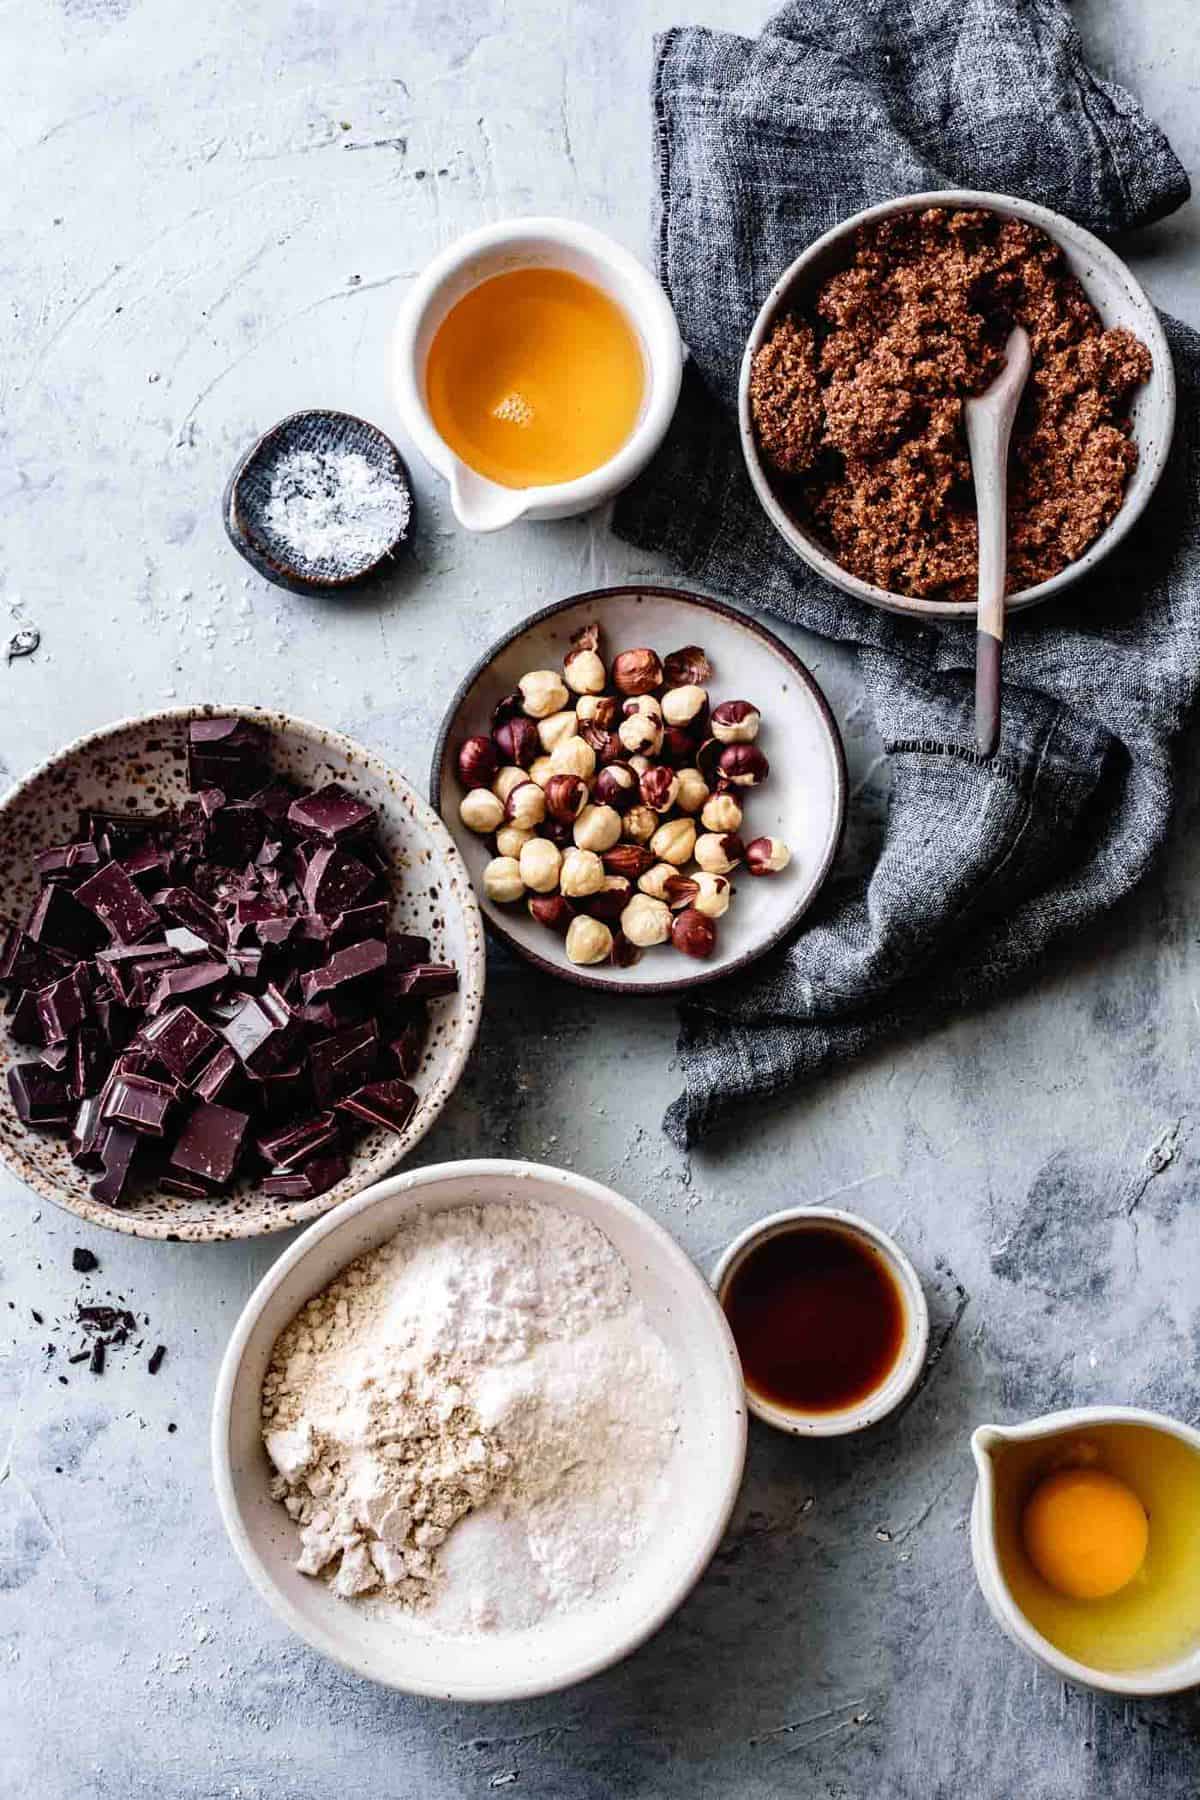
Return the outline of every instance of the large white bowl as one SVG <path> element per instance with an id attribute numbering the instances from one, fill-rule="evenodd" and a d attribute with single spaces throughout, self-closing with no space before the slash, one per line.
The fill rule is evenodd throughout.
<path id="1" fill-rule="evenodd" d="M 745 1456 L 746 1414 L 739 1360 L 724 1315 L 702 1275 L 674 1240 L 639 1207 L 592 1180 L 545 1166 L 505 1160 L 478 1160 L 440 1165 L 391 1178 L 314 1224 L 280 1259 L 252 1294 L 237 1324 L 219 1372 L 212 1421 L 212 1463 L 218 1503 L 227 1531 L 248 1576 L 277 1616 L 316 1650 L 367 1678 L 410 1693 L 463 1701 L 515 1700 L 560 1689 L 619 1661 L 660 1627 L 699 1579 L 725 1530 L 740 1484 Z M 513 1200 L 549 1203 L 589 1220 L 603 1232 L 628 1266 L 633 1291 L 674 1359 L 682 1398 L 679 1443 L 669 1470 L 671 1495 L 659 1526 L 631 1565 L 624 1580 L 603 1598 L 525 1631 L 452 1639 L 389 1621 L 336 1597 L 324 1584 L 295 1571 L 296 1527 L 268 1492 L 271 1470 L 260 1439 L 260 1391 L 274 1343 L 296 1312 L 356 1258 L 387 1241 L 413 1213 Z"/>
<path id="2" fill-rule="evenodd" d="M 247 706 L 184 706 L 107 726 L 71 744 L 34 770 L 0 801 L 0 914 L 24 919 L 37 892 L 33 854 L 76 837 L 81 808 L 153 811 L 180 803 L 188 794 L 185 747 L 187 722 L 195 717 L 236 715 L 252 720 L 270 732 L 272 769 L 304 788 L 340 781 L 376 810 L 378 839 L 390 859 L 394 925 L 430 937 L 434 958 L 457 964 L 459 991 L 430 1004 L 430 1027 L 421 1068 L 414 1080 L 420 1103 L 403 1133 L 374 1128 L 356 1142 L 344 1180 L 315 1199 L 283 1203 L 263 1195 L 253 1179 L 241 1179 L 227 1196 L 187 1201 L 150 1187 L 116 1210 L 91 1198 L 89 1176 L 72 1163 L 64 1137 L 32 1132 L 17 1119 L 3 1077 L 9 1063 L 30 1059 L 31 1049 L 16 1044 L 0 1018 L 0 1159 L 36 1193 L 94 1224 L 138 1236 L 185 1241 L 211 1241 L 267 1234 L 304 1223 L 385 1175 L 430 1129 L 459 1079 L 478 1031 L 485 978 L 485 948 L 480 915 L 466 870 L 440 820 L 403 777 L 366 749 L 340 734 L 288 714 Z"/>
<path id="3" fill-rule="evenodd" d="M 1125 263 L 1097 237 L 1065 216 L 1024 199 L 982 191 L 953 189 L 897 197 L 852 215 L 818 238 L 780 275 L 759 312 L 745 348 L 739 379 L 739 429 L 744 459 L 757 496 L 779 534 L 804 561 L 841 590 L 882 609 L 930 619 L 975 618 L 976 601 L 949 602 L 894 593 L 864 581 L 841 566 L 822 542 L 798 522 L 781 503 L 758 451 L 750 408 L 749 385 L 753 358 L 780 316 L 811 297 L 819 285 L 848 261 L 853 236 L 861 226 L 898 213 L 944 207 L 987 210 L 1037 226 L 1058 243 L 1106 328 L 1124 325 L 1140 338 L 1152 353 L 1152 376 L 1136 393 L 1130 413 L 1139 458 L 1119 512 L 1083 556 L 1050 579 L 1007 597 L 1007 611 L 1019 611 L 1055 596 L 1090 570 L 1126 536 L 1145 508 L 1166 464 L 1175 419 L 1175 377 L 1169 346 L 1156 309 Z"/>

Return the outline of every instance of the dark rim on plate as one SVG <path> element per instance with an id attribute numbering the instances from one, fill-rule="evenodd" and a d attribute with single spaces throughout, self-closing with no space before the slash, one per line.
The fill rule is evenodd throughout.
<path id="1" fill-rule="evenodd" d="M 721 980 L 749 966 L 783 941 L 798 925 L 821 892 L 844 836 L 848 782 L 843 744 L 837 722 L 819 683 L 801 659 L 765 625 L 726 603 L 700 593 L 655 584 L 633 583 L 580 592 L 532 613 L 497 640 L 471 668 L 456 689 L 440 725 L 434 747 L 430 775 L 430 803 L 449 831 L 442 804 L 442 784 L 451 737 L 461 708 L 470 690 L 504 650 L 534 627 L 574 608 L 618 598 L 648 596 L 717 614 L 756 636 L 788 664 L 815 702 L 833 749 L 837 814 L 836 826 L 806 898 L 791 910 L 784 922 L 753 948 L 719 968 L 700 968 L 677 979 L 625 982 L 551 960 L 520 942 L 492 913 L 490 902 L 476 894 L 486 930 L 516 955 L 546 973 L 588 989 L 637 997 L 676 994 Z"/>

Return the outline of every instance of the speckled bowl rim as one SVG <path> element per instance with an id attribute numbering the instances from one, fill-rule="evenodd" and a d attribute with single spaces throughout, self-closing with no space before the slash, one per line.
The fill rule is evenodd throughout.
<path id="1" fill-rule="evenodd" d="M 901 1350 L 885 1381 L 856 1405 L 828 1413 L 806 1413 L 775 1404 L 743 1382 L 749 1411 L 762 1422 L 795 1436 L 813 1438 L 848 1436 L 868 1429 L 896 1411 L 909 1398 L 921 1378 L 929 1346 L 930 1328 L 928 1305 L 920 1279 L 908 1256 L 886 1231 L 861 1215 L 838 1208 L 797 1206 L 780 1210 L 750 1223 L 723 1251 L 712 1269 L 711 1284 L 724 1313 L 723 1291 L 750 1250 L 772 1237 L 813 1226 L 829 1225 L 866 1241 L 888 1267 L 901 1292 L 906 1320 Z"/>
<path id="2" fill-rule="evenodd" d="M 738 425 L 744 462 L 759 503 L 784 542 L 819 574 L 842 591 L 877 608 L 925 620 L 967 620 L 976 618 L 976 601 L 945 602 L 894 593 L 867 582 L 845 569 L 794 521 L 773 492 L 758 453 L 750 411 L 749 386 L 752 360 L 788 295 L 825 253 L 851 236 L 862 225 L 899 213 L 947 206 L 976 210 L 1005 210 L 1106 267 L 1141 312 L 1151 354 L 1163 377 L 1162 428 L 1150 446 L 1148 483 L 1134 505 L 1125 500 L 1112 521 L 1081 557 L 1050 579 L 1006 598 L 1006 612 L 1020 612 L 1053 598 L 1090 571 L 1124 539 L 1142 515 L 1160 480 L 1171 448 L 1176 414 L 1176 379 L 1169 345 L 1156 308 L 1125 262 L 1099 238 L 1061 213 L 1015 196 L 980 190 L 951 188 L 898 196 L 848 216 L 815 239 L 780 275 L 757 314 L 744 350 L 738 385 Z"/>
<path id="3" fill-rule="evenodd" d="M 430 778 L 430 803 L 440 817 L 442 785 L 459 711 L 472 687 L 501 653 L 532 628 L 572 608 L 616 598 L 650 596 L 717 614 L 752 633 L 789 666 L 813 699 L 833 753 L 836 824 L 825 853 L 808 886 L 781 924 L 733 961 L 714 969 L 700 968 L 676 979 L 619 982 L 579 967 L 566 967 L 535 952 L 514 936 L 486 909 L 481 908 L 485 929 L 511 951 L 545 973 L 574 985 L 615 995 L 638 997 L 676 995 L 728 978 L 761 958 L 793 932 L 816 899 L 835 861 L 844 836 L 848 791 L 848 781 L 843 743 L 836 719 L 818 680 L 791 648 L 760 622 L 726 603 L 693 591 L 653 584 L 635 582 L 580 592 L 529 615 L 500 638 L 476 662 L 457 687 L 441 723 L 433 751 Z"/>
<path id="4" fill-rule="evenodd" d="M 451 875 L 464 915 L 468 948 L 466 964 L 458 969 L 464 1006 L 464 1031 L 443 1072 L 422 1098 L 411 1124 L 388 1145 L 388 1154 L 372 1157 L 370 1165 L 357 1169 L 353 1158 L 346 1180 L 355 1184 L 348 1195 L 338 1187 L 314 1198 L 285 1204 L 264 1201 L 259 1211 L 233 1215 L 227 1228 L 214 1223 L 139 1217 L 135 1210 L 110 1209 L 86 1197 L 64 1193 L 14 1156 L 0 1139 L 0 1160 L 18 1180 L 44 1199 L 93 1225 L 144 1239 L 188 1243 L 225 1242 L 271 1235 L 317 1219 L 381 1180 L 414 1149 L 436 1121 L 462 1075 L 479 1030 L 486 974 L 486 957 L 482 916 L 466 866 L 444 823 L 403 774 L 347 735 L 278 709 L 255 704 L 206 702 L 179 706 L 122 718 L 84 734 L 35 766 L 0 797 L 0 832 L 10 809 L 35 784 L 75 758 L 123 732 L 178 726 L 195 718 L 231 715 L 275 721 L 276 727 L 321 746 L 333 748 L 348 761 L 359 764 L 402 796 L 422 830 L 428 834 L 433 852 Z"/>

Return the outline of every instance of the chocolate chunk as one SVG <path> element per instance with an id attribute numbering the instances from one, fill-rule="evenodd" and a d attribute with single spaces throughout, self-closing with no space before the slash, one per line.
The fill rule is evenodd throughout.
<path id="1" fill-rule="evenodd" d="M 160 1343 L 154 1349 L 148 1361 L 148 1373 L 153 1376 L 157 1374 L 166 1356 L 166 1346 Z"/>
<path id="2" fill-rule="evenodd" d="M 286 823 L 290 807 L 295 797 L 294 790 L 281 781 L 274 781 L 255 791 L 249 798 L 252 804 L 256 806 L 277 830 Z"/>
<path id="3" fill-rule="evenodd" d="M 176 886 L 160 891 L 153 896 L 154 905 L 177 925 L 187 928 L 218 949 L 224 949 L 228 942 L 227 929 L 217 912 L 191 889 L 183 886 Z"/>
<path id="4" fill-rule="evenodd" d="M 336 845 L 322 845 L 307 863 L 302 883 L 302 889 L 306 905 L 314 912 L 327 916 L 338 915 L 351 908 L 374 886 L 376 877 L 366 864 Z"/>
<path id="5" fill-rule="evenodd" d="M 417 998 L 424 1000 L 456 991 L 458 986 L 457 968 L 452 964 L 422 963 L 397 974 L 394 979 L 394 991 L 401 996 Z"/>
<path id="6" fill-rule="evenodd" d="M 133 1131 L 159 1137 L 164 1136 L 166 1123 L 175 1095 L 171 1087 L 143 1075 L 129 1074 L 119 1076 L 110 1084 L 104 1101 L 103 1116 L 109 1123 L 126 1126 Z"/>
<path id="7" fill-rule="evenodd" d="M 424 1024 L 408 1024 L 385 1044 L 385 1055 L 395 1066 L 401 1077 L 411 1078 L 419 1072 L 422 1059 L 426 1030 Z"/>
<path id="8" fill-rule="evenodd" d="M 106 1046 L 103 1034 L 97 1026 L 83 1025 L 73 1035 L 71 1040 L 68 1073 L 69 1090 L 73 1099 L 80 1100 L 98 1091 L 107 1067 Z"/>
<path id="9" fill-rule="evenodd" d="M 172 1196 L 188 1200 L 206 1200 L 211 1198 L 212 1190 L 203 1183 L 169 1175 L 163 1175 L 158 1178 L 157 1186 L 163 1192 Z"/>
<path id="10" fill-rule="evenodd" d="M 193 959 L 199 957 L 207 957 L 211 947 L 210 942 L 186 926 L 175 926 L 167 929 L 165 935 L 167 945 L 174 951 L 185 959 Z"/>
<path id="11" fill-rule="evenodd" d="M 73 1111 L 66 1078 L 38 1063 L 11 1064 L 7 1072 L 7 1081 L 10 1095 L 19 1119 L 24 1125 L 44 1128 L 65 1126 L 71 1122 Z"/>
<path id="12" fill-rule="evenodd" d="M 149 839 L 169 834 L 173 823 L 170 814 L 113 813 L 98 809 L 88 809 L 80 814 L 80 831 L 109 858 L 120 859 L 137 849 Z"/>
<path id="13" fill-rule="evenodd" d="M 88 1019 L 90 1006 L 90 986 L 86 978 L 85 965 L 79 963 L 70 973 L 37 992 L 37 1005 L 39 1021 L 46 1041 L 52 1043 L 64 1040 Z"/>
<path id="14" fill-rule="evenodd" d="M 263 995 L 249 997 L 223 1029 L 226 1040 L 249 1069 L 266 1071 L 284 1060 L 296 1026 L 292 1010 L 277 989 L 269 986 Z"/>
<path id="15" fill-rule="evenodd" d="M 210 820 L 206 840 L 206 851 L 211 860 L 234 866 L 252 862 L 262 847 L 267 827 L 266 818 L 252 805 L 245 802 L 221 807 Z"/>
<path id="16" fill-rule="evenodd" d="M 397 1133 L 402 1133 L 416 1108 L 418 1097 L 414 1090 L 403 1081 L 394 1079 L 366 1085 L 336 1101 L 339 1110 L 352 1114 L 374 1125 L 378 1125 Z"/>
<path id="17" fill-rule="evenodd" d="M 218 1043 L 218 1036 L 188 1005 L 180 1005 L 163 1012 L 144 1026 L 139 1035 L 139 1042 L 151 1050 L 172 1075 L 187 1082 L 200 1065 L 210 1058 Z"/>
<path id="18" fill-rule="evenodd" d="M 296 830 L 337 842 L 363 835 L 373 827 L 375 819 L 374 810 L 337 782 L 330 784 L 295 801 L 290 808 L 287 818 Z"/>
<path id="19" fill-rule="evenodd" d="M 75 1272 L 82 1273 L 90 1273 L 95 1271 L 99 1266 L 98 1258 L 91 1250 L 84 1247 L 77 1246 L 72 1251 L 72 1267 Z"/>
<path id="20" fill-rule="evenodd" d="M 130 945 L 138 944 L 162 932 L 157 914 L 119 864 L 108 864 L 73 891 L 79 904 L 90 909 L 102 923 L 114 942 Z"/>
<path id="21" fill-rule="evenodd" d="M 426 937 L 413 934 L 390 932 L 386 936 L 389 967 L 400 970 L 407 970 L 419 965 L 428 965 L 431 951 L 430 940 Z"/>
<path id="22" fill-rule="evenodd" d="M 39 988 L 48 984 L 72 966 L 75 957 L 38 943 L 22 930 L 12 927 L 7 931 L 0 957 L 0 981 L 15 988 Z"/>
<path id="23" fill-rule="evenodd" d="M 276 1170 L 285 1172 L 305 1163 L 318 1153 L 338 1144 L 340 1136 L 337 1120 L 333 1111 L 325 1111 L 285 1129 L 258 1138 L 258 1148 L 261 1154 Z"/>
<path id="24" fill-rule="evenodd" d="M 240 1061 L 233 1049 L 224 1044 L 192 1082 L 193 1091 L 202 1101 L 213 1102 L 237 1088 L 240 1072 Z"/>
<path id="25" fill-rule="evenodd" d="M 267 1196 L 282 1199 L 297 1199 L 314 1198 L 327 1191 L 345 1177 L 348 1172 L 348 1164 L 344 1154 L 336 1153 L 323 1157 L 315 1157 L 298 1170 L 266 1176 L 261 1183 L 261 1191 Z"/>
<path id="26" fill-rule="evenodd" d="M 69 1140 L 69 1149 L 72 1160 L 79 1167 L 92 1172 L 99 1172 L 102 1167 L 100 1152 L 101 1142 L 107 1131 L 103 1118 L 103 1103 L 100 1095 L 91 1095 L 82 1100 L 76 1113 Z"/>
<path id="27" fill-rule="evenodd" d="M 61 846 L 52 847 L 36 854 L 33 860 L 34 870 L 41 883 L 62 882 L 69 886 L 84 878 L 101 864 L 101 853 L 96 844 L 77 842 Z"/>
<path id="28" fill-rule="evenodd" d="M 169 1160 L 172 1168 L 195 1175 L 210 1183 L 220 1186 L 228 1182 L 233 1174 L 243 1147 L 249 1123 L 248 1114 L 222 1105 L 201 1102 L 186 1118 Z"/>
<path id="29" fill-rule="evenodd" d="M 142 892 L 153 892 L 160 888 L 171 873 L 171 858 L 169 852 L 156 843 L 148 841 L 119 859 L 120 866 Z"/>
<path id="30" fill-rule="evenodd" d="M 74 958 L 88 958 L 106 942 L 105 932 L 92 910 L 78 899 L 79 889 L 73 892 L 61 883 L 53 883 L 44 889 L 36 903 L 27 928 L 29 937 L 42 947 L 62 951 Z"/>
<path id="31" fill-rule="evenodd" d="M 264 785 L 268 738 L 262 729 L 238 718 L 192 720 L 189 724 L 187 753 L 189 786 L 196 792 L 207 787 L 218 787 L 231 798 L 244 800 Z"/>
<path id="32" fill-rule="evenodd" d="M 71 1052 L 71 1040 L 64 1040 L 47 1045 L 40 1051 L 39 1060 L 48 1068 L 59 1073 L 67 1073 Z"/>
<path id="33" fill-rule="evenodd" d="M 341 948 L 365 939 L 386 937 L 389 911 L 388 903 L 382 899 L 342 911 L 329 920 L 328 939 L 331 948 Z"/>
<path id="34" fill-rule="evenodd" d="M 194 962 L 165 972 L 158 980 L 148 1003 L 151 1011 L 158 1011 L 168 1005 L 171 1000 L 187 995 L 205 994 L 230 978 L 230 964 L 223 961 L 207 960 Z"/>
<path id="35" fill-rule="evenodd" d="M 97 1151 L 102 1172 L 91 1184 L 92 1198 L 115 1208 L 121 1203 L 128 1183 L 139 1141 L 138 1134 L 124 1126 L 113 1123 L 104 1131 L 99 1140 Z"/>
<path id="36" fill-rule="evenodd" d="M 9 1016 L 9 1031 L 15 1042 L 30 1045 L 45 1044 L 45 1034 L 38 1009 L 37 990 L 28 987 L 22 991 L 19 998 L 11 1008 Z"/>
<path id="37" fill-rule="evenodd" d="M 352 984 L 379 974 L 388 964 L 387 944 L 379 940 L 365 940 L 333 954 L 324 966 L 305 974 L 302 981 L 302 990 L 305 1001 L 309 1003 L 348 987 Z"/>
<path id="38" fill-rule="evenodd" d="M 89 1367 L 92 1374 L 100 1374 L 104 1372 L 106 1349 L 104 1339 L 97 1338 L 92 1346 Z"/>
<path id="39" fill-rule="evenodd" d="M 379 1053 L 378 1027 L 372 1019 L 312 1043 L 310 1050 L 310 1063 L 314 1093 L 321 1105 L 330 1106 L 343 1095 L 362 1085 L 375 1072 Z"/>

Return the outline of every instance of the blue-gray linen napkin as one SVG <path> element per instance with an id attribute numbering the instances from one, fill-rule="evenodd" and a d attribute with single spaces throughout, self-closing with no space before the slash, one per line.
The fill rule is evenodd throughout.
<path id="1" fill-rule="evenodd" d="M 659 188 L 658 268 L 691 353 L 680 408 L 663 451 L 618 506 L 614 528 L 632 544 L 664 553 L 697 583 L 854 646 L 890 766 L 890 806 L 881 849 L 868 878 L 824 903 L 794 941 L 735 984 L 717 983 L 683 1007 L 680 1049 L 685 1088 L 664 1123 L 680 1146 L 886 1037 L 1004 990 L 1051 945 L 1082 928 L 1139 882 L 1163 840 L 1173 798 L 1172 745 L 1195 695 L 1200 664 L 1200 472 L 1196 429 L 1200 336 L 1167 319 L 1180 389 L 1172 459 L 1143 522 L 1103 564 L 1062 598 L 1012 621 L 1006 656 L 1001 754 L 986 763 L 973 750 L 973 625 L 922 626 L 871 609 L 821 581 L 785 547 L 759 508 L 743 470 L 734 424 L 737 371 L 747 333 L 774 280 L 799 251 L 839 219 L 893 194 L 954 186 L 1012 193 L 1049 205 L 1101 234 L 1125 231 L 1164 216 L 1188 198 L 1188 180 L 1167 140 L 1127 91 L 1089 72 L 1072 21 L 1057 0 L 794 0 L 753 40 L 701 29 L 674 29 L 656 41 L 653 89 Z"/>

